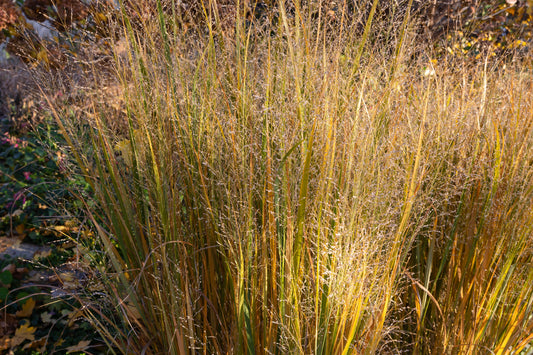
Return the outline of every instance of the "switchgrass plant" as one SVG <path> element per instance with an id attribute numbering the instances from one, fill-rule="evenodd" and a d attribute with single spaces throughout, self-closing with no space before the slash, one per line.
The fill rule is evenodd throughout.
<path id="1" fill-rule="evenodd" d="M 375 40 L 384 28 L 372 21 L 379 1 L 371 0 L 363 31 L 343 19 L 331 27 L 320 11 L 317 18 L 296 2 L 292 12 L 280 4 L 274 29 L 258 33 L 247 21 L 245 9 L 237 3 L 232 30 L 223 29 L 215 3 L 202 3 L 206 26 L 202 34 L 184 33 L 172 5 L 155 4 L 155 17 L 134 22 L 125 10 L 117 26 L 113 78 L 102 77 L 94 66 L 95 84 L 116 80 L 120 87 L 118 95 L 95 94 L 84 116 L 67 115 L 64 107 L 51 106 L 83 174 L 91 184 L 100 209 L 90 211 L 109 265 L 105 278 L 109 303 L 115 307 L 115 318 L 92 318 L 110 345 L 122 353 L 359 354 L 411 352 L 426 353 L 519 353 L 531 342 L 532 320 L 533 102 L 531 64 L 504 67 L 496 61 L 467 65 L 430 61 L 416 41 L 410 9 L 413 1 L 406 3 L 399 28 L 386 46 Z M 102 312 L 87 306 L 88 317 Z"/>
<path id="2" fill-rule="evenodd" d="M 427 176 L 420 199 L 427 201 L 428 223 L 418 237 L 409 260 L 413 291 L 409 295 L 416 311 L 416 334 L 415 349 L 422 354 L 433 350 L 442 353 L 519 353 L 531 339 L 532 276 L 531 267 L 532 216 L 530 211 L 531 197 L 531 148 L 527 147 L 531 142 L 531 104 L 530 93 L 531 77 L 522 70 L 491 70 L 486 63 L 475 68 L 437 78 L 438 86 L 433 116 L 437 123 L 427 138 L 427 153 L 438 158 L 427 160 Z M 462 84 L 451 83 L 462 76 Z M 452 135 L 442 133 L 442 129 L 452 131 Z"/>

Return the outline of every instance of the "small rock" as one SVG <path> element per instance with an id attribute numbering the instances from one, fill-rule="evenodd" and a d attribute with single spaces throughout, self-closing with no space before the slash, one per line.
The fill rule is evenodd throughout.
<path id="1" fill-rule="evenodd" d="M 18 258 L 30 260 L 32 259 L 36 253 L 41 253 L 50 249 L 49 247 L 43 246 L 39 246 L 27 243 L 19 243 L 21 244 L 9 246 L 3 253 L 8 255 L 14 258 Z"/>

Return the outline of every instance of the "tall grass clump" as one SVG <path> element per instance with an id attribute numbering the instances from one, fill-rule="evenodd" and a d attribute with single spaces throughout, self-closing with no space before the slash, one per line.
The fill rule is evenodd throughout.
<path id="1" fill-rule="evenodd" d="M 435 351 L 442 353 L 519 353 L 531 340 L 532 285 L 531 254 L 532 231 L 531 126 L 532 121 L 531 76 L 520 70 L 507 70 L 497 67 L 489 68 L 486 63 L 470 70 L 463 69 L 458 73 L 443 73 L 443 77 L 437 77 L 433 117 L 436 121 L 427 138 L 426 177 L 418 200 L 425 206 L 426 225 L 418 235 L 408 263 L 412 292 L 405 293 L 415 311 L 416 326 L 415 349 L 420 353 Z"/>
<path id="2" fill-rule="evenodd" d="M 249 21 L 244 4 L 235 6 L 232 27 L 223 26 L 215 1 L 201 4 L 205 28 L 185 33 L 177 15 L 178 3 L 154 4 L 154 15 L 147 20 L 124 10 L 116 26 L 112 79 L 92 69 L 97 84 L 114 80 L 120 88 L 118 97 L 96 92 L 84 116 L 66 115 L 62 107 L 52 107 L 82 171 L 92 185 L 99 208 L 90 211 L 109 264 L 106 285 L 117 319 L 93 318 L 110 344 L 125 353 L 343 354 L 416 352 L 421 353 L 517 353 L 530 344 L 533 325 L 532 227 L 533 223 L 533 100 L 531 68 L 510 65 L 508 69 L 491 60 L 481 64 L 433 63 L 424 53 L 413 30 L 412 1 L 405 2 L 392 16 L 399 20 L 397 32 L 375 21 L 379 1 L 371 0 L 362 27 L 342 16 L 335 22 L 313 4 L 278 7 L 270 29 L 262 30 Z M 434 75 L 421 75 L 427 65 L 433 66 Z"/>

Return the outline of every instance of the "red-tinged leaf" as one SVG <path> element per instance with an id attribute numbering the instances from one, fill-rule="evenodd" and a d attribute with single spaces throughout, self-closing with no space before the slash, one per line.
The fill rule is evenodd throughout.
<path id="1" fill-rule="evenodd" d="M 11 348 L 11 344 L 12 340 L 11 339 L 9 336 L 5 336 L 0 339 L 0 351 L 5 351 Z"/>
<path id="2" fill-rule="evenodd" d="M 42 353 L 45 351 L 45 346 L 47 339 L 47 337 L 46 336 L 39 339 L 33 341 L 24 345 L 21 350 L 35 349 Z"/>

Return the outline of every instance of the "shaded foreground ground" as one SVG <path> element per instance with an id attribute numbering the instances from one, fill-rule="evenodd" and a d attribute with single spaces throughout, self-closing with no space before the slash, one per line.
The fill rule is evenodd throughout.
<path id="1" fill-rule="evenodd" d="M 55 129 L 45 117 L 37 117 L 41 111 L 34 107 L 32 100 L 15 87 L 2 85 L 2 100 L 5 104 L 1 111 L 0 122 L 0 298 L 1 305 L 0 320 L 0 353 L 28 354 L 55 353 L 98 353 L 102 343 L 92 328 L 77 311 L 79 304 L 74 297 L 87 283 L 93 272 L 88 266 L 88 261 L 79 241 L 86 238 L 83 227 L 75 216 L 65 211 L 76 211 L 77 198 L 71 194 L 72 187 L 80 183 L 69 178 L 61 167 L 63 157 L 55 142 L 60 138 Z M 8 74 L 3 67 L 0 77 L 4 79 L 14 72 L 12 67 Z"/>

